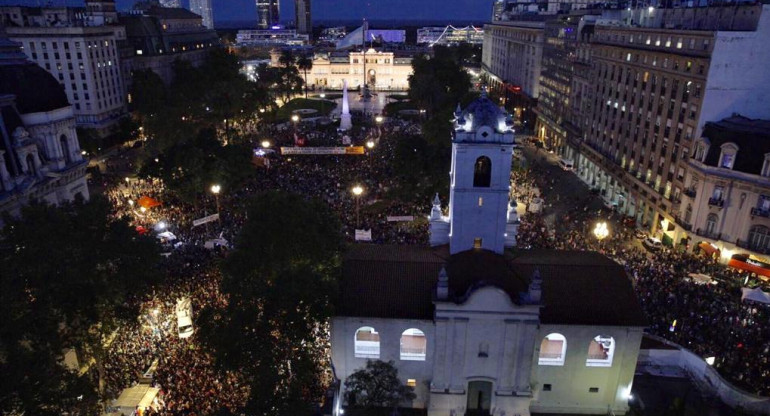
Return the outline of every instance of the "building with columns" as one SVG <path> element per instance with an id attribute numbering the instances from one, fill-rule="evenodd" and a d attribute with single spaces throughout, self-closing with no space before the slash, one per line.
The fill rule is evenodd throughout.
<path id="1" fill-rule="evenodd" d="M 645 320 L 624 267 L 597 253 L 506 249 L 515 244 L 518 222 L 509 197 L 509 179 L 514 138 L 510 118 L 484 95 L 455 114 L 448 215 L 444 216 L 438 196 L 430 216 L 431 246 L 412 246 L 356 244 L 349 249 L 344 260 L 338 311 L 331 324 L 331 353 L 334 372 L 341 383 L 334 408 L 335 416 L 340 415 L 347 405 L 344 380 L 371 360 L 393 361 L 404 384 L 413 387 L 417 398 L 401 406 L 427 409 L 428 416 L 564 414 L 622 414 L 626 413 Z"/>
<path id="2" fill-rule="evenodd" d="M 2 214 L 18 215 L 22 206 L 34 200 L 55 204 L 71 200 L 78 196 L 87 199 L 89 195 L 85 175 L 87 161 L 83 159 L 75 129 L 75 117 L 64 91 L 55 78 L 27 58 L 21 51 L 19 44 L 11 41 L 0 31 L 0 227 Z"/>

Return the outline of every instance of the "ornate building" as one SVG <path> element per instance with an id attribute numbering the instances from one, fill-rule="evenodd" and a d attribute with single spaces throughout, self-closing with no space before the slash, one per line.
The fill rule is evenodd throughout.
<path id="1" fill-rule="evenodd" d="M 403 406 L 427 409 L 428 416 L 490 415 L 499 416 L 529 415 L 533 413 L 597 414 L 626 413 L 645 320 L 624 267 L 597 253 L 541 250 L 505 250 L 506 246 L 514 245 L 517 223 L 514 210 L 509 209 L 509 178 L 514 139 L 509 117 L 484 95 L 456 115 L 452 157 L 449 216 L 443 217 L 438 199 L 431 215 L 431 247 L 358 244 L 351 247 L 344 260 L 339 307 L 331 325 L 332 364 L 341 389 L 336 399 L 334 415 L 339 416 L 354 399 L 345 393 L 345 380 L 369 360 L 393 361 L 403 384 L 414 387 L 416 398 Z"/>
<path id="2" fill-rule="evenodd" d="M 21 52 L 20 45 L 9 40 L 0 31 L 0 213 L 19 214 L 20 207 L 35 199 L 55 204 L 78 197 L 89 198 L 85 174 L 87 162 L 82 157 L 75 129 L 75 117 L 63 89 L 54 77 L 31 61 Z"/>

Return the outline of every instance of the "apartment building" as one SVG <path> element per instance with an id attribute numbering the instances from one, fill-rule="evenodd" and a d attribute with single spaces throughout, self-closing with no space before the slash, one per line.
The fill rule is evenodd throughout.
<path id="1" fill-rule="evenodd" d="M 691 156 L 707 122 L 718 121 L 737 113 L 749 118 L 770 119 L 770 71 L 765 70 L 770 57 L 766 42 L 770 37 L 770 5 L 751 4 L 737 6 L 690 9 L 650 9 L 649 14 L 661 13 L 660 17 L 646 16 L 647 27 L 615 21 L 598 21 L 591 46 L 595 94 L 590 112 L 585 115 L 584 135 L 576 165 L 578 175 L 592 187 L 599 189 L 606 201 L 647 228 L 665 244 L 694 246 L 693 219 L 684 221 L 686 212 L 693 203 L 685 192 Z"/>
<path id="2" fill-rule="evenodd" d="M 540 95 L 540 86 L 541 64 L 545 36 L 544 31 L 545 23 L 541 21 L 532 22 L 526 21 L 504 22 L 500 21 L 484 25 L 484 39 L 482 55 L 482 72 L 492 90 L 500 90 L 507 89 L 512 93 L 522 95 L 523 106 L 528 102 L 533 103 Z"/>
<path id="3" fill-rule="evenodd" d="M 41 19 L 36 16 L 51 16 L 40 8 L 23 7 L 14 9 L 26 17 L 17 18 L 15 22 L 26 22 L 25 26 L 9 25 L 5 30 L 11 40 L 22 44 L 23 51 L 28 58 L 50 73 L 63 85 L 68 99 L 73 107 L 77 127 L 93 129 L 98 135 L 106 135 L 126 112 L 124 84 L 121 77 L 118 42 L 125 40 L 125 28 L 112 24 L 118 18 L 114 10 L 114 2 L 95 2 L 87 1 L 85 10 L 57 14 L 55 19 L 45 17 Z M 3 9 L 2 14 L 9 13 Z"/>

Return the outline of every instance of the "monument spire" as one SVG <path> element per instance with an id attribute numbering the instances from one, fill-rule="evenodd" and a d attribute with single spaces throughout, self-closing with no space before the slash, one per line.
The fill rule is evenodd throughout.
<path id="1" fill-rule="evenodd" d="M 351 116 L 350 114 L 348 96 L 347 81 L 343 79 L 343 88 L 342 107 L 342 111 L 340 119 L 340 130 L 349 130 L 352 126 Z"/>

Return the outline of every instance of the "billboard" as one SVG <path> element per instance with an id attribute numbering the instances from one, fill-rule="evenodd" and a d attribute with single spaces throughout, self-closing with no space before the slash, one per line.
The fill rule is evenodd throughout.
<path id="1" fill-rule="evenodd" d="M 281 154 L 284 155 L 361 155 L 365 154 L 363 146 L 349 146 L 347 147 L 281 147 Z"/>

